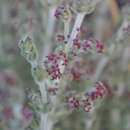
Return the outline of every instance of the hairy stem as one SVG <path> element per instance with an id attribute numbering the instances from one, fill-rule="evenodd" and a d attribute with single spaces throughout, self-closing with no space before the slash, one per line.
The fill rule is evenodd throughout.
<path id="1" fill-rule="evenodd" d="M 41 116 L 40 126 L 40 130 L 48 130 L 47 126 L 48 128 L 48 113 L 42 113 Z"/>
<path id="2" fill-rule="evenodd" d="M 80 28 L 81 25 L 86 13 L 81 13 L 77 14 L 76 20 L 70 36 L 70 40 L 69 38 L 68 42 L 66 46 L 66 50 L 65 51 L 66 53 L 69 52 L 70 47 L 72 47 L 72 42 L 73 40 L 76 36 L 78 32 L 77 29 Z M 48 114 L 50 113 L 42 113 L 41 115 L 40 130 L 50 130 L 48 124 L 53 124 L 53 123 L 52 121 L 48 119 Z M 42 100 L 44 104 L 47 100 L 47 96 L 46 92 L 45 87 L 43 84 L 39 84 L 41 93 L 42 95 Z M 66 40 L 67 38 L 68 33 L 69 35 L 69 22 L 68 22 L 64 24 L 64 33 Z M 62 66 L 63 60 L 60 64 L 59 62 L 59 68 L 60 66 L 61 73 L 63 73 L 65 68 L 66 67 Z M 60 82 L 59 78 L 58 80 L 53 81 L 57 83 L 58 83 Z"/>
<path id="3" fill-rule="evenodd" d="M 55 21 L 54 16 L 53 18 L 54 12 L 56 7 L 53 7 L 49 9 L 49 13 L 48 22 L 46 29 L 46 39 L 48 44 L 44 44 L 43 52 L 43 56 L 47 55 L 50 50 L 51 40 L 54 30 Z M 41 116 L 40 126 L 40 130 L 51 130 L 53 128 L 53 124 L 52 120 L 48 119 L 48 114 L 50 113 L 43 113 L 39 116 Z M 39 82 L 37 83 L 39 86 L 42 98 L 42 104 L 48 103 L 47 102 L 47 93 L 45 84 L 45 80 L 42 81 L 44 82 L 39 83 Z M 51 124 L 51 127 L 49 127 L 49 124 Z"/>
<path id="4" fill-rule="evenodd" d="M 64 34 L 66 41 L 68 38 L 67 37 L 69 33 L 69 22 L 64 22 Z"/>
<path id="5" fill-rule="evenodd" d="M 75 23 L 72 30 L 70 38 L 67 44 L 67 51 L 68 53 L 73 44 L 72 43 L 73 40 L 76 36 L 78 32 L 77 29 L 80 29 L 80 27 L 86 14 L 86 12 L 81 12 L 83 13 L 78 13 L 76 19 Z"/>
<path id="6" fill-rule="evenodd" d="M 81 13 L 78 13 L 76 19 L 75 23 L 72 30 L 70 37 L 66 46 L 64 47 L 66 48 L 65 51 L 68 55 L 69 51 L 73 44 L 72 43 L 73 40 L 76 36 L 78 32 L 77 29 L 79 29 L 81 25 L 86 14 L 85 12 Z M 66 67 L 62 65 L 63 61 L 62 60 L 59 64 L 59 66 L 61 73 L 63 73 L 65 68 Z M 64 28 L 65 27 L 64 31 L 65 29 L 65 35 L 68 34 L 69 28 L 68 30 L 69 24 L 67 24 L 69 23 L 65 24 Z M 58 79 L 53 82 L 56 82 L 57 84 L 61 81 Z"/>

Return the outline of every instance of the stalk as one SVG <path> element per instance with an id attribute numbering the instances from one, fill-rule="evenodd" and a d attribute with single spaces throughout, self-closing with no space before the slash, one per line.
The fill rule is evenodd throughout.
<path id="1" fill-rule="evenodd" d="M 73 46 L 72 42 L 73 40 L 76 36 L 78 32 L 77 29 L 79 29 L 83 21 L 86 14 L 85 12 L 81 12 L 83 13 L 78 13 L 76 19 L 75 23 L 72 30 L 70 37 L 66 46 L 65 47 L 65 53 L 68 55 L 69 52 L 71 47 Z M 64 27 L 65 32 L 64 33 L 66 38 L 66 35 L 68 35 L 69 29 L 68 30 L 69 24 L 67 23 L 66 22 L 64 26 L 65 28 Z M 63 73 L 65 68 L 66 67 L 62 65 L 63 61 L 62 60 L 59 64 L 59 66 L 61 73 Z M 58 78 L 57 80 L 54 81 L 58 84 L 60 81 Z"/>
<path id="2" fill-rule="evenodd" d="M 72 43 L 73 40 L 76 36 L 78 32 L 77 29 L 80 29 L 80 27 L 86 14 L 86 12 L 81 12 L 83 13 L 78 13 L 76 19 L 75 23 L 72 30 L 71 35 L 66 47 L 67 49 L 66 48 L 67 53 L 68 53 L 73 44 Z"/>
<path id="3" fill-rule="evenodd" d="M 64 34 L 66 41 L 68 38 L 67 37 L 69 33 L 69 26 L 70 22 L 68 21 L 66 22 L 64 22 Z"/>
<path id="4" fill-rule="evenodd" d="M 47 93 L 45 84 L 45 80 L 41 81 L 41 82 L 34 79 L 35 82 L 39 87 L 41 94 L 41 98 L 42 104 L 41 102 L 42 106 L 43 107 L 45 106 L 43 106 L 46 102 L 47 104 Z M 40 130 L 47 130 L 48 124 L 48 120 L 49 122 L 48 117 L 48 113 L 45 113 L 41 112 L 40 115 L 41 113 L 40 118 Z M 32 62 L 31 65 L 32 68 L 36 67 L 38 63 L 36 62 Z"/>
<path id="5" fill-rule="evenodd" d="M 56 7 L 51 7 L 53 8 L 49 9 L 49 14 L 48 23 L 46 29 L 46 36 L 47 36 L 46 40 L 47 40 L 49 44 L 44 44 L 43 52 L 43 56 L 47 55 L 48 51 L 49 49 L 50 51 L 51 40 L 50 40 L 53 34 L 54 30 L 55 20 L 53 16 L 54 12 L 54 11 Z M 52 129 L 53 122 L 49 119 L 48 118 L 48 114 L 50 113 L 41 113 L 40 118 L 40 130 L 50 130 Z M 48 103 L 47 102 L 47 93 L 45 84 L 45 80 L 42 81 L 44 82 L 37 82 L 38 86 L 39 86 L 42 98 L 42 104 Z M 52 124 L 51 126 L 52 126 L 51 128 L 50 126 L 49 128 L 49 124 Z"/>

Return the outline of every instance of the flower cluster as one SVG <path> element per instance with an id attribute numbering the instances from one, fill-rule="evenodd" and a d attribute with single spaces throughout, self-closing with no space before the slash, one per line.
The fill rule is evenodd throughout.
<path id="1" fill-rule="evenodd" d="M 68 96 L 67 98 L 67 102 L 70 104 L 68 105 L 72 107 L 71 108 L 78 110 L 82 110 L 86 112 L 90 112 L 94 107 L 94 105 L 93 101 L 99 99 L 99 97 L 102 97 L 103 98 L 105 94 L 105 89 L 104 85 L 100 82 L 97 82 L 96 85 L 96 90 L 89 93 L 87 93 L 89 92 L 85 93 L 85 97 L 84 99 L 80 98 L 76 98 L 76 95 L 75 97 L 73 96 Z"/>
<path id="2" fill-rule="evenodd" d="M 80 107 L 80 103 L 78 98 L 73 97 L 69 99 L 69 101 L 73 106 L 74 108 L 79 109 Z"/>
<path id="3" fill-rule="evenodd" d="M 105 90 L 104 86 L 101 82 L 97 82 L 96 85 L 97 89 L 96 87 L 96 91 L 92 92 L 91 95 L 91 99 L 94 100 L 98 99 L 99 97 L 103 97 L 105 94 Z"/>
<path id="4" fill-rule="evenodd" d="M 62 66 L 66 66 L 68 62 L 67 58 L 66 57 L 66 52 L 65 54 L 62 50 L 61 52 L 60 50 L 59 55 L 53 54 L 49 54 L 51 55 L 46 56 L 46 58 L 44 62 L 46 70 L 47 71 L 50 76 L 51 74 L 51 78 L 52 80 L 59 79 L 60 79 L 62 75 L 62 73 L 59 66 L 61 66 L 59 64 L 61 63 Z"/>
<path id="5" fill-rule="evenodd" d="M 80 40 L 80 36 L 79 33 L 75 36 L 77 37 L 73 40 L 73 44 L 75 47 L 76 45 L 79 50 L 81 48 L 81 44 L 82 44 Z"/>
<path id="6" fill-rule="evenodd" d="M 72 20 L 71 19 L 71 15 L 73 12 L 71 8 L 72 7 L 66 7 L 63 5 L 61 5 L 56 9 L 55 14 L 56 19 L 60 19 L 64 21 Z"/>
<path id="7" fill-rule="evenodd" d="M 89 112 L 92 111 L 93 107 L 93 102 L 89 100 L 91 99 L 89 98 L 85 98 L 87 99 L 83 100 L 83 109 L 85 112 Z"/>
<path id="8" fill-rule="evenodd" d="M 67 38 L 64 38 L 66 37 L 62 34 L 58 34 L 56 37 L 57 41 L 61 42 L 65 44 L 69 43 L 68 42 L 69 37 L 70 39 L 70 34 L 67 35 Z"/>
<path id="9" fill-rule="evenodd" d="M 58 88 L 49 88 L 48 91 L 50 94 L 55 95 L 56 95 Z"/>
<path id="10" fill-rule="evenodd" d="M 65 38 L 63 34 L 58 34 L 57 36 L 57 40 L 60 41 L 66 40 L 65 39 Z"/>
<path id="11" fill-rule="evenodd" d="M 74 97 L 67 97 L 67 101 L 68 101 L 70 107 L 75 110 L 82 110 L 86 112 L 90 112 L 90 111 L 93 107 L 93 102 L 89 100 L 91 98 L 81 99 Z"/>
<path id="12" fill-rule="evenodd" d="M 21 53 L 21 55 L 25 57 L 29 63 L 32 63 L 36 61 L 38 57 L 37 50 L 35 45 L 32 40 L 29 36 L 26 36 L 25 39 L 20 41 L 19 46 Z"/>
<path id="13" fill-rule="evenodd" d="M 82 41 L 80 39 L 80 35 L 79 32 L 73 40 L 73 45 L 77 47 L 77 49 L 79 49 L 81 51 L 86 53 L 87 52 L 94 52 L 103 53 L 104 49 L 104 45 L 99 41 L 92 38 L 88 38 L 88 40 Z"/>
<path id="14" fill-rule="evenodd" d="M 82 73 L 74 70 L 74 68 L 71 69 L 71 74 L 72 74 L 75 81 L 80 81 L 81 80 L 81 76 L 84 75 Z"/>
<path id="15" fill-rule="evenodd" d="M 91 76 L 91 74 L 92 72 L 90 67 L 86 67 L 86 65 L 88 61 L 84 61 L 86 60 L 82 61 L 75 61 L 72 68 L 70 69 L 70 73 L 75 81 L 79 82 L 83 80 L 83 79 L 88 80 L 90 80 Z"/>

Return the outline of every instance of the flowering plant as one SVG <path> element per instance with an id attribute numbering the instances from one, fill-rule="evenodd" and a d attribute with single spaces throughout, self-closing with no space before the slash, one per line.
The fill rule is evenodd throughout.
<path id="1" fill-rule="evenodd" d="M 91 70 L 87 69 L 85 65 L 82 65 L 84 61 L 79 60 L 88 55 L 93 54 L 99 54 L 103 53 L 104 49 L 103 44 L 99 41 L 93 38 L 89 38 L 86 40 L 81 40 L 81 25 L 83 21 L 85 16 L 94 10 L 97 1 L 88 1 L 80 0 L 75 2 L 59 5 L 54 14 L 57 20 L 62 20 L 64 24 L 64 34 L 58 34 L 56 38 L 58 43 L 61 44 L 56 48 L 55 52 L 50 54 L 46 56 L 39 62 L 38 52 L 33 41 L 30 36 L 26 35 L 24 39 L 20 41 L 19 46 L 21 53 L 26 59 L 30 63 L 31 67 L 32 75 L 36 83 L 39 87 L 39 93 L 35 95 L 30 89 L 27 92 L 28 95 L 30 95 L 33 105 L 36 105 L 36 112 L 40 114 L 40 130 L 50 130 L 53 126 L 56 121 L 53 120 L 49 117 L 52 115 L 56 116 L 59 112 L 61 114 L 68 113 L 68 114 L 74 110 L 82 110 L 86 112 L 90 112 L 93 110 L 95 101 L 105 96 L 105 89 L 104 85 L 100 81 L 94 82 L 91 75 Z M 68 89 L 68 86 L 72 81 L 75 82 L 81 83 L 81 81 L 90 82 L 92 87 L 87 90 L 78 91 L 76 90 Z M 76 15 L 75 22 L 72 28 L 72 32 L 70 27 L 73 15 L 77 14 Z M 81 5 L 84 4 L 84 6 L 79 7 L 74 3 L 77 2 Z M 58 105 L 61 101 L 64 105 Z M 77 64 L 80 67 L 76 67 Z M 58 108 L 58 113 L 56 113 Z"/>

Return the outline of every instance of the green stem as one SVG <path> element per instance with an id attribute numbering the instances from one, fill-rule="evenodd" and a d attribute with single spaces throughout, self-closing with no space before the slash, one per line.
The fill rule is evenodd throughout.
<path id="1" fill-rule="evenodd" d="M 81 13 L 78 13 L 76 19 L 75 23 L 72 30 L 70 38 L 66 46 L 65 52 L 68 54 L 70 49 L 71 48 L 73 44 L 72 43 L 73 40 L 76 36 L 78 32 L 77 29 L 79 29 L 81 25 L 86 14 L 85 12 Z M 63 62 L 62 60 L 59 64 L 59 66 L 61 73 L 63 73 L 65 68 L 62 64 Z M 66 34 L 67 34 L 69 29 L 68 28 L 69 26 L 67 22 L 64 26 L 65 26 L 65 32 L 64 30 L 66 36 Z M 58 84 L 60 81 L 58 78 L 57 80 L 54 81 Z"/>
<path id="2" fill-rule="evenodd" d="M 67 21 L 68 22 L 64 22 L 64 34 L 66 41 L 67 39 L 67 37 L 69 33 L 69 22 Z"/>
<path id="3" fill-rule="evenodd" d="M 86 14 L 85 12 L 81 12 L 83 13 L 78 13 L 76 19 L 75 23 L 72 30 L 70 38 L 67 44 L 67 49 L 66 49 L 68 53 L 73 44 L 72 43 L 73 40 L 76 36 L 78 32 L 77 29 L 80 29 L 80 27 Z"/>

